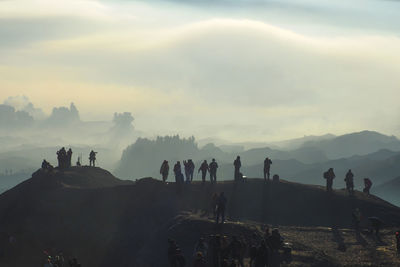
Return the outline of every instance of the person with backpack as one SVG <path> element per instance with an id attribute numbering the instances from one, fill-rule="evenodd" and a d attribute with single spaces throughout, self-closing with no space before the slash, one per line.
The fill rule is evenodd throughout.
<path id="1" fill-rule="evenodd" d="M 264 161 L 264 181 L 266 181 L 266 179 L 270 180 L 270 167 L 272 163 L 272 161 L 267 157 Z"/>
<path id="2" fill-rule="evenodd" d="M 210 162 L 209 167 L 210 179 L 211 183 L 216 183 L 217 176 L 216 178 L 216 176 L 218 165 L 215 159 L 213 157 L 211 164 Z"/>
<path id="3" fill-rule="evenodd" d="M 328 168 L 330 169 L 323 174 L 325 175 L 323 175 L 327 182 L 326 187 L 327 192 L 332 192 L 333 179 L 335 178 L 335 174 L 333 170 L 333 168 Z"/>
<path id="4" fill-rule="evenodd" d="M 198 174 L 201 170 L 202 176 L 202 183 L 204 184 L 205 182 L 207 171 L 209 171 L 209 166 L 206 160 L 205 159 L 199 168 L 198 170 Z"/>
<path id="5" fill-rule="evenodd" d="M 351 196 L 354 192 L 354 175 L 351 170 L 352 169 L 349 169 L 346 175 L 344 180 L 346 183 L 346 188 L 348 191 Z"/>
<path id="6" fill-rule="evenodd" d="M 364 187 L 363 192 L 369 195 L 370 193 L 370 189 L 372 186 L 372 181 L 368 178 L 364 178 Z"/>
<path id="7" fill-rule="evenodd" d="M 160 173 L 162 176 L 163 183 L 164 181 L 165 183 L 167 179 L 169 174 L 169 165 L 167 160 L 164 160 L 160 168 Z"/>

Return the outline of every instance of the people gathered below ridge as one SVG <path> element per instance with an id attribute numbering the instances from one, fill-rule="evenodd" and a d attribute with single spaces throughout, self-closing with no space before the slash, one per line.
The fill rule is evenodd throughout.
<path id="1" fill-rule="evenodd" d="M 270 235 L 268 226 L 268 234 L 260 237 L 259 233 L 254 232 L 250 238 L 243 235 L 238 235 L 234 233 L 224 233 L 226 234 L 217 233 L 202 237 L 194 244 L 194 250 L 192 256 L 193 267 L 242 267 L 246 266 L 253 267 L 271 267 L 280 266 L 281 262 L 291 262 L 291 245 L 285 242 L 278 229 L 274 229 Z M 184 257 L 176 242 L 172 239 L 168 239 L 168 259 L 170 267 L 185 266 L 187 261 Z M 249 265 L 245 265 L 245 259 L 249 259 Z M 187 257 L 191 254 L 185 254 Z"/>

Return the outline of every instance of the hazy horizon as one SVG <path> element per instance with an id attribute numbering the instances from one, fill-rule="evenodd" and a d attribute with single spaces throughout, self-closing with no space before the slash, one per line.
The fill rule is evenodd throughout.
<path id="1" fill-rule="evenodd" d="M 400 136 L 400 109 L 398 105 L 400 60 L 400 24 L 395 11 L 400 3 L 391 1 L 315 1 L 189 1 L 184 4 L 180 1 L 45 1 L 0 1 L 0 81 L 1 85 L 0 102 L 16 96 L 24 96 L 48 117 L 53 107 L 68 106 L 72 102 L 76 103 L 83 121 L 111 121 L 114 113 L 132 112 L 135 129 L 153 136 L 179 134 L 184 137 L 194 135 L 198 139 L 215 138 L 236 142 L 253 142 L 278 141 L 310 135 L 320 135 L 331 133 L 337 135 L 365 130 L 373 130 L 389 135 Z"/>

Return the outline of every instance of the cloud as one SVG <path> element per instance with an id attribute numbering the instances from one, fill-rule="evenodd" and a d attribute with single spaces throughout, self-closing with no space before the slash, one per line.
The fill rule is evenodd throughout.
<path id="1" fill-rule="evenodd" d="M 302 31 L 256 18 L 240 19 L 223 14 L 219 19 L 204 14 L 204 10 L 191 11 L 186 13 L 179 9 L 131 4 L 109 5 L 104 3 L 94 3 L 93 10 L 86 15 L 84 6 L 77 7 L 82 17 L 67 27 L 66 33 L 56 31 L 73 8 L 66 8 L 65 12 L 53 6 L 54 19 L 44 14 L 49 23 L 43 23 L 43 16 L 30 23 L 48 26 L 55 19 L 54 33 L 50 27 L 44 35 L 32 34 L 32 39 L 21 41 L 19 47 L 0 48 L 0 80 L 3 86 L 2 94 L 25 94 L 46 110 L 73 101 L 79 106 L 83 119 L 91 114 L 112 115 L 114 111 L 130 111 L 134 115 L 137 128 L 162 134 L 179 132 L 188 135 L 195 134 L 201 137 L 214 136 L 245 139 L 282 138 L 330 132 L 340 133 L 367 128 L 381 130 L 385 132 L 395 131 L 397 126 L 393 125 L 395 110 L 399 84 L 400 40 L 396 33 L 360 31 L 356 33 L 337 27 L 330 37 L 313 32 L 305 35 L 304 28 L 309 24 L 301 24 Z M 87 21 L 93 22 L 86 30 L 80 31 L 80 24 L 84 28 Z M 24 23 L 24 30 L 29 31 L 29 23 Z M 32 25 L 33 32 L 41 27 Z M 18 20 L 24 18 L 24 14 L 18 14 Z"/>
<path id="2" fill-rule="evenodd" d="M 2 104 L 7 105 L 13 107 L 18 111 L 24 111 L 26 112 L 36 120 L 40 120 L 45 118 L 45 115 L 42 109 L 34 107 L 33 103 L 31 102 L 30 101 L 28 97 L 24 95 L 19 95 L 21 96 L 11 96 L 6 99 Z"/>

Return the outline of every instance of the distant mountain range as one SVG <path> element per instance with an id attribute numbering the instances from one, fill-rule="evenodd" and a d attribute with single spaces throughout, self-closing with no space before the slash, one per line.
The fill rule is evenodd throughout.
<path id="1" fill-rule="evenodd" d="M 398 177 L 393 179 L 387 182 L 376 187 L 372 187 L 372 193 L 398 206 L 400 206 L 400 176 Z"/>
<path id="2" fill-rule="evenodd" d="M 194 140 L 189 144 L 178 138 L 173 143 L 169 144 L 159 140 L 158 142 L 149 140 L 134 144 L 126 149 L 116 170 L 116 174 L 121 177 L 133 177 L 138 178 L 146 176 L 158 176 L 158 167 L 164 159 L 169 160 L 171 169 L 177 160 L 182 160 L 190 158 L 194 160 L 197 166 L 205 159 L 210 160 L 214 157 L 220 163 L 219 176 L 223 179 L 231 179 L 233 174 L 232 164 L 237 155 L 241 156 L 243 169 L 243 173 L 251 177 L 262 177 L 263 161 L 267 156 L 273 160 L 272 171 L 287 179 L 300 182 L 315 184 L 323 184 L 322 173 L 331 167 L 335 168 L 338 179 L 337 186 L 343 186 L 342 178 L 349 168 L 354 170 L 357 179 L 369 177 L 375 180 L 378 185 L 400 175 L 400 152 L 400 142 L 395 136 L 387 136 L 376 132 L 364 131 L 363 132 L 348 134 L 336 137 L 332 135 L 327 135 L 319 137 L 306 137 L 294 140 L 291 145 L 299 147 L 292 150 L 283 150 L 273 149 L 269 147 L 255 148 L 238 152 L 233 149 L 226 151 L 213 144 L 208 144 L 199 149 Z M 291 141 L 285 141 L 287 145 Z"/>

